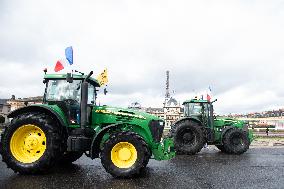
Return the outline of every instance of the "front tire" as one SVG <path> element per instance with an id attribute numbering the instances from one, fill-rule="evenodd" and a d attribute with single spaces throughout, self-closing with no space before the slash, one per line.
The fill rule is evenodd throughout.
<path id="1" fill-rule="evenodd" d="M 120 132 L 112 135 L 110 137 L 105 143 L 101 152 L 101 161 L 103 166 L 108 173 L 115 177 L 127 178 L 139 174 L 142 169 L 146 167 L 150 157 L 150 153 L 148 149 L 147 144 L 142 137 L 135 133 L 131 132 Z"/>
<path id="2" fill-rule="evenodd" d="M 197 123 L 191 120 L 185 120 L 175 124 L 171 130 L 171 134 L 169 135 L 173 136 L 175 148 L 178 154 L 183 154 L 192 155 L 198 153 L 204 146 L 206 142 L 206 140 L 205 135 L 201 126 Z"/>
<path id="3" fill-rule="evenodd" d="M 243 131 L 239 129 L 235 128 L 232 128 L 225 133 L 223 139 L 223 145 L 226 152 L 226 153 L 233 154 L 241 154 L 245 152 L 249 149 L 249 140 L 247 134 Z"/>
<path id="4" fill-rule="evenodd" d="M 16 172 L 23 174 L 27 174 L 44 173 L 54 166 L 57 160 L 62 154 L 60 149 L 62 143 L 61 138 L 60 129 L 56 122 L 49 116 L 42 113 L 26 113 L 14 118 L 9 126 L 5 128 L 4 132 L 2 133 L 1 142 L 2 149 L 1 152 L 2 157 L 2 161 L 6 163 L 8 168 L 12 169 Z"/>

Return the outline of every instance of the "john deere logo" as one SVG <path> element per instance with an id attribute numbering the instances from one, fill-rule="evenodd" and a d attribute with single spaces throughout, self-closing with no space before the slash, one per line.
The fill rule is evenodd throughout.
<path id="1" fill-rule="evenodd" d="M 141 115 L 137 115 L 124 112 L 116 112 L 108 110 L 99 109 L 99 110 L 94 111 L 97 113 L 109 114 L 118 115 L 132 117 L 142 119 L 146 119 L 145 117 Z"/>

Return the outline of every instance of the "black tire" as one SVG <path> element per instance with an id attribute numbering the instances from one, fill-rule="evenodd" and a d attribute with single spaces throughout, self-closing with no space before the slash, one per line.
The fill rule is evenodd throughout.
<path id="1" fill-rule="evenodd" d="M 2 161 L 6 163 L 8 168 L 10 168 L 16 172 L 23 174 L 28 174 L 45 173 L 56 164 L 56 162 L 60 157 L 62 153 L 61 150 L 62 140 L 60 126 L 49 116 L 45 114 L 41 113 L 27 113 L 18 116 L 13 119 L 10 125 L 7 126 L 2 134 L 1 139 L 1 144 L 2 150 L 1 148 Z M 22 126 L 28 124 L 32 124 L 40 128 L 44 133 L 46 137 L 46 143 L 42 144 L 47 146 L 42 156 L 37 160 L 31 163 L 23 163 L 17 160 L 13 155 L 10 148 L 10 141 L 15 131 Z"/>
<path id="2" fill-rule="evenodd" d="M 67 165 L 65 164 L 70 164 L 79 159 L 83 154 L 83 152 L 64 152 L 60 160 L 59 161 L 59 165 L 62 164 Z"/>
<path id="3" fill-rule="evenodd" d="M 115 177 L 126 178 L 128 178 L 139 174 L 141 170 L 145 168 L 147 166 L 150 156 L 150 152 L 147 144 L 142 137 L 135 133 L 131 132 L 120 132 L 118 133 L 112 134 L 108 140 L 105 143 L 101 152 L 101 161 L 103 166 L 108 173 Z M 121 142 L 127 142 L 133 145 L 135 148 L 137 152 L 137 158 L 135 162 L 131 167 L 127 168 L 120 168 L 115 165 L 112 161 L 111 156 L 111 152 L 114 146 Z"/>
<path id="4" fill-rule="evenodd" d="M 147 146 L 147 152 L 144 154 L 148 156 L 149 157 L 145 157 L 143 162 L 143 166 L 142 169 L 146 168 L 148 163 L 149 163 L 149 159 L 151 158 L 152 154 L 152 153 L 149 149 Z"/>
<path id="5" fill-rule="evenodd" d="M 226 152 L 226 153 L 233 154 L 241 154 L 245 152 L 249 149 L 249 139 L 247 135 L 244 131 L 241 130 L 236 128 L 232 128 L 225 133 L 223 139 L 223 145 Z"/>
<path id="6" fill-rule="evenodd" d="M 198 153 L 204 146 L 206 142 L 206 139 L 205 134 L 202 128 L 197 122 L 190 120 L 184 120 L 173 125 L 170 135 L 174 138 L 174 145 L 177 152 L 177 154 L 183 154 L 192 155 Z"/>

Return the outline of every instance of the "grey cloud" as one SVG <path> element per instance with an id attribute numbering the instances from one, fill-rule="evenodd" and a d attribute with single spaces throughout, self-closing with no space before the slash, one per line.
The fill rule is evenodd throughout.
<path id="1" fill-rule="evenodd" d="M 197 91 L 206 89 L 210 85 L 213 90 L 214 95 L 227 99 L 225 102 L 220 101 L 219 110 L 223 112 L 232 112 L 245 111 L 269 107 L 273 104 L 277 104 L 278 100 L 274 99 L 264 102 L 243 104 L 233 107 L 228 107 L 223 103 L 228 103 L 227 94 L 239 87 L 243 88 L 248 99 L 258 97 L 263 100 L 262 92 L 267 91 L 282 99 L 283 64 L 284 58 L 283 54 L 284 46 L 283 3 L 279 1 L 260 2 L 242 1 L 237 2 L 213 1 L 154 1 L 85 1 L 81 2 L 73 1 L 40 1 L 30 0 L 25 2 L 17 1 L 0 1 L 0 22 L 1 26 L 0 35 L 0 80 L 7 82 L 0 85 L 0 98 L 9 96 L 12 92 L 25 96 L 42 94 L 42 68 L 47 67 L 51 72 L 56 61 L 64 56 L 64 48 L 70 45 L 74 46 L 74 69 L 78 69 L 86 73 L 92 69 L 97 74 L 107 66 L 110 78 L 109 91 L 120 100 L 105 99 L 116 104 L 130 104 L 129 99 L 136 99 L 146 106 L 159 106 L 163 100 L 165 85 L 165 71 L 170 70 L 171 79 L 170 83 L 171 89 L 176 91 L 176 95 L 183 94 L 191 95 L 193 90 Z M 7 80 L 11 74 L 18 76 Z M 254 90 L 256 94 L 250 95 Z M 153 102 L 152 97 L 157 103 Z"/>

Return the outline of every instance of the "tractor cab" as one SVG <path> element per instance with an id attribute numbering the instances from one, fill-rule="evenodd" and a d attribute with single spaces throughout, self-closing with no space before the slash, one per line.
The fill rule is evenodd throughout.
<path id="1" fill-rule="evenodd" d="M 212 102 L 211 102 L 207 100 L 203 100 L 191 99 L 192 100 L 188 100 L 183 103 L 184 107 L 184 117 L 191 117 L 195 118 L 201 122 L 205 127 L 205 128 L 212 129 L 213 129 L 213 124 L 214 120 L 213 111 L 214 111 L 213 106 L 213 102 L 217 101 L 216 100 Z M 212 131 L 209 130 L 209 133 L 212 133 Z"/>
<path id="2" fill-rule="evenodd" d="M 46 74 L 44 78 L 44 82 L 46 85 L 44 97 L 44 104 L 51 105 L 56 105 L 61 108 L 67 118 L 69 124 L 79 125 L 81 117 L 80 114 L 80 110 L 82 98 L 82 84 L 86 76 L 82 75 L 74 75 L 71 77 L 66 74 L 62 74 L 52 75 Z M 88 93 L 86 101 L 87 101 L 87 114 L 90 114 L 91 110 L 91 106 L 95 104 L 96 92 L 96 87 L 100 86 L 98 82 L 94 78 L 89 78 L 87 85 L 87 93 Z M 89 117 L 91 116 L 86 116 Z"/>

